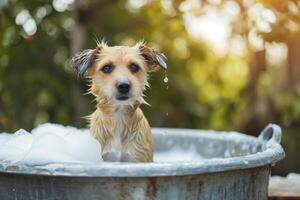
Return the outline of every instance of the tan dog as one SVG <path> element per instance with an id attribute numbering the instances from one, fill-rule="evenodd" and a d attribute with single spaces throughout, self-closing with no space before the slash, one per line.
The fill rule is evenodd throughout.
<path id="1" fill-rule="evenodd" d="M 98 44 L 96 48 L 85 50 L 72 59 L 72 65 L 82 77 L 84 74 L 90 81 L 90 93 L 96 96 L 97 104 L 96 111 L 89 117 L 90 125 L 90 131 L 101 144 L 102 150 L 102 156 L 105 161 L 136 162 L 149 162 L 153 161 L 153 141 L 150 127 L 142 111 L 139 107 L 141 104 L 146 103 L 143 98 L 143 92 L 148 85 L 147 78 L 148 72 L 153 71 L 158 65 L 165 69 L 167 68 L 165 56 L 146 46 L 141 42 L 132 47 L 124 46 L 108 46 L 103 42 Z"/>

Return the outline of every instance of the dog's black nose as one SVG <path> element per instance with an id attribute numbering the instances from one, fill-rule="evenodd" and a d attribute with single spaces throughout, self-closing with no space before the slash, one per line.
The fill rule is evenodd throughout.
<path id="1" fill-rule="evenodd" d="M 119 83 L 118 85 L 117 83 L 117 87 L 118 91 L 122 94 L 125 94 L 129 92 L 130 88 L 131 87 L 129 83 Z"/>

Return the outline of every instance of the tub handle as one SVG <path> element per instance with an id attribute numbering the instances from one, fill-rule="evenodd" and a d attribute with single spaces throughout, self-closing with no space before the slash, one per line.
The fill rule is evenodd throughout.
<path id="1" fill-rule="evenodd" d="M 268 124 L 263 130 L 260 134 L 258 138 L 264 141 L 273 141 L 277 143 L 280 143 L 281 141 L 281 136 L 282 132 L 280 126 L 279 126 L 275 124 Z"/>

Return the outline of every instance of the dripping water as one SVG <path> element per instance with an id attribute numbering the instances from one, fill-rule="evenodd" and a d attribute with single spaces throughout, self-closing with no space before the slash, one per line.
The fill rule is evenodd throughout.
<path id="1" fill-rule="evenodd" d="M 167 71 L 165 69 L 165 75 L 163 80 L 165 84 L 166 83 L 167 84 L 166 88 L 168 89 L 169 88 L 168 83 L 169 79 L 168 78 Z"/>
<path id="2" fill-rule="evenodd" d="M 165 76 L 163 81 L 165 82 L 163 83 L 168 83 L 168 79 L 167 72 L 165 69 Z"/>
<path id="3" fill-rule="evenodd" d="M 165 77 L 164 80 L 165 83 L 168 83 L 168 77 Z"/>
<path id="4" fill-rule="evenodd" d="M 165 75 L 163 80 L 166 85 L 166 86 L 167 91 L 169 87 L 168 83 L 169 79 L 168 80 L 167 70 L 165 70 Z M 166 116 L 168 117 L 169 116 L 169 112 L 166 112 Z"/>

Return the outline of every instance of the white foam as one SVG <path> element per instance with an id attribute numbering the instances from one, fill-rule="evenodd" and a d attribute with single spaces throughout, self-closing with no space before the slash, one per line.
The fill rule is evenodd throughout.
<path id="1" fill-rule="evenodd" d="M 103 162 L 101 154 L 101 147 L 98 141 L 91 135 L 87 129 L 78 129 L 73 127 L 47 123 L 39 126 L 31 131 L 31 133 L 21 129 L 13 134 L 4 133 L 0 134 L 0 161 L 6 161 L 12 163 L 20 163 L 30 165 L 41 165 L 57 163 L 99 163 Z M 196 161 L 206 159 L 200 156 L 195 146 L 192 145 L 186 148 L 175 146 L 165 151 L 158 151 L 154 153 L 154 162 L 173 162 Z"/>
<path id="2" fill-rule="evenodd" d="M 196 146 L 191 145 L 188 149 L 186 149 L 179 147 L 174 147 L 165 151 L 155 152 L 154 155 L 154 159 L 153 157 L 154 162 L 183 162 L 196 161 L 200 161 L 204 159 L 197 151 L 195 147 Z"/>
<path id="3" fill-rule="evenodd" d="M 2 135 L 1 133 L 2 143 L 0 149 L 0 160 L 8 161 L 13 162 L 17 162 L 23 158 L 28 151 L 32 142 L 32 136 L 26 131 L 22 129 L 20 129 L 12 135 L 7 135 L 9 134 Z"/>
<path id="4" fill-rule="evenodd" d="M 4 133 L 0 134 L 0 160 L 15 163 L 21 163 L 31 165 L 40 165 L 52 163 L 98 163 L 103 161 L 101 155 L 101 147 L 98 141 L 87 131 L 80 130 L 73 127 L 65 127 L 61 125 L 47 123 L 39 126 L 30 133 L 22 129 L 21 129 L 13 134 Z"/>

